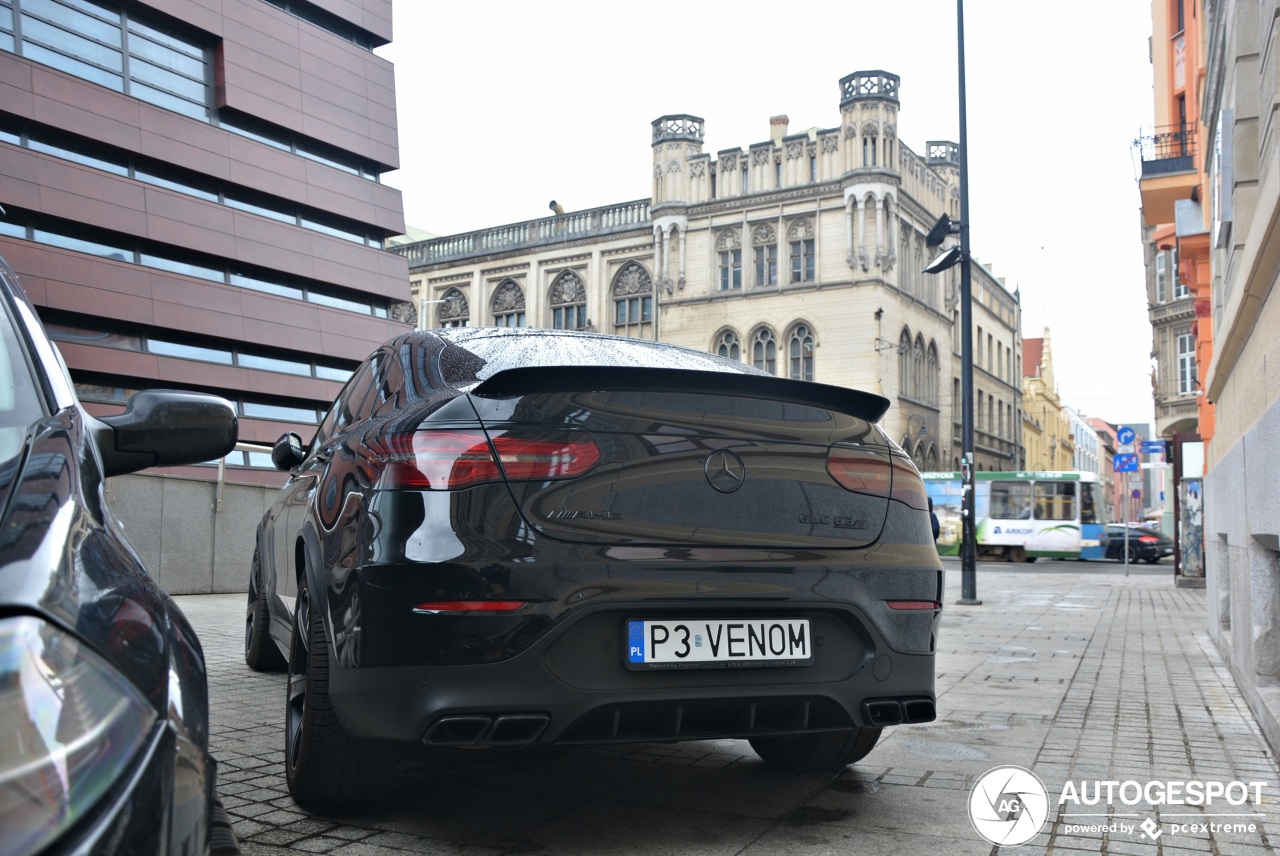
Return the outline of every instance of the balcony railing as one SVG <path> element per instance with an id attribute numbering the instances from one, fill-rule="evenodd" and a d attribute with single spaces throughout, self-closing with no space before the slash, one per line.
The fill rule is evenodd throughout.
<path id="1" fill-rule="evenodd" d="M 1157 127 L 1149 134 L 1144 135 L 1135 140 L 1133 145 L 1139 152 L 1142 164 L 1142 177 L 1147 177 L 1194 170 L 1194 157 L 1196 153 L 1197 141 L 1196 128 L 1185 124 L 1181 125 Z"/>
<path id="2" fill-rule="evenodd" d="M 649 198 L 523 222 L 391 247 L 391 251 L 406 257 L 411 267 L 457 260 L 500 252 L 533 248 L 582 238 L 635 230 L 649 225 Z"/>

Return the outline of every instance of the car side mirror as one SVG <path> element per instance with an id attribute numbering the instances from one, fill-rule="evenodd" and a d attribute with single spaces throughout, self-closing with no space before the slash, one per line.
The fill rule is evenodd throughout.
<path id="1" fill-rule="evenodd" d="M 202 463 L 221 458 L 234 449 L 238 434 L 238 419 L 233 405 L 224 398 L 208 394 L 163 390 L 145 390 L 131 396 L 123 414 L 90 420 L 89 425 L 102 457 L 105 477 L 121 475 L 156 466 L 175 466 Z"/>
<path id="2" fill-rule="evenodd" d="M 300 465 L 305 457 L 305 451 L 300 436 L 292 431 L 281 436 L 273 446 L 271 454 L 272 463 L 278 470 L 289 471 Z"/>

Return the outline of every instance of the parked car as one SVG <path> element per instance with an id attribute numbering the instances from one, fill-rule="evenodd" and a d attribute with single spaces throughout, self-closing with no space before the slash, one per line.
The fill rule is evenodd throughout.
<path id="1" fill-rule="evenodd" d="M 1108 524 L 1105 528 L 1103 542 L 1106 549 L 1105 557 L 1124 562 L 1126 546 L 1125 532 L 1128 528 L 1128 556 L 1131 564 L 1143 559 L 1149 563 L 1155 563 L 1165 556 L 1172 555 L 1174 547 L 1172 538 L 1153 528 L 1128 524 Z"/>
<path id="2" fill-rule="evenodd" d="M 884 726 L 935 719 L 934 653 L 943 586 L 921 479 L 910 460 L 877 425 L 889 402 L 866 392 L 779 378 L 718 356 L 643 340 L 551 330 L 465 328 L 408 333 L 383 345 L 354 373 L 307 445 L 290 433 L 274 446 L 273 461 L 291 477 L 260 523 L 249 581 L 244 652 L 250 667 L 288 670 L 285 720 L 287 785 L 300 804 L 377 800 L 394 788 L 398 746 L 467 747 L 746 738 L 765 761 L 794 768 L 838 767 L 866 756 Z"/>
<path id="3" fill-rule="evenodd" d="M 64 367 L 12 270 L 0 259 L 0 563 L 0 854 L 70 853 L 205 854 L 239 852 L 215 791 L 216 765 L 210 754 L 206 671 L 200 643 L 182 613 L 151 579 L 104 501 L 104 478 L 157 465 L 175 465 L 219 458 L 235 445 L 237 421 L 229 402 L 212 396 L 170 392 L 138 392 L 121 415 L 97 420 L 82 410 Z"/>

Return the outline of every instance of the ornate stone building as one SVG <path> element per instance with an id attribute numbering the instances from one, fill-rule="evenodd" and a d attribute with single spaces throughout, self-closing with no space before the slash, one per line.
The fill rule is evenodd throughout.
<path id="1" fill-rule="evenodd" d="M 498 324 L 584 329 L 660 340 L 721 354 L 778 375 L 864 389 L 886 396 L 894 403 L 884 422 L 924 470 L 958 469 L 960 447 L 958 267 L 935 277 L 921 272 L 932 256 L 923 239 L 942 213 L 958 217 L 958 147 L 952 142 L 930 142 L 921 156 L 897 139 L 900 78 L 885 71 L 866 71 L 840 80 L 839 126 L 790 134 L 787 116 L 772 117 L 769 140 L 712 154 L 704 151 L 704 121 L 692 115 L 666 115 L 652 122 L 652 198 L 404 245 L 422 326 Z M 981 265 L 974 265 L 976 463 L 982 469 L 1012 470 L 1021 464 L 1020 311 L 1019 300 Z"/>

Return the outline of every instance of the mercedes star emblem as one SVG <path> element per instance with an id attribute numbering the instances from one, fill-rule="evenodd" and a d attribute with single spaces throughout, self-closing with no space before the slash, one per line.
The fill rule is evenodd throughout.
<path id="1" fill-rule="evenodd" d="M 744 464 L 739 456 L 729 450 L 719 450 L 712 453 L 707 459 L 704 465 L 704 472 L 709 483 L 716 491 L 723 493 L 731 493 L 739 489 L 745 481 L 746 473 Z"/>

